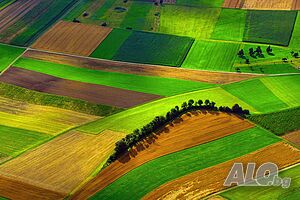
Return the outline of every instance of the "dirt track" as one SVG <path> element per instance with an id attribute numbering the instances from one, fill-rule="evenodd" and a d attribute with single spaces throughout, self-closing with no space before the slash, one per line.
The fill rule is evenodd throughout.
<path id="1" fill-rule="evenodd" d="M 99 85 L 67 80 L 58 78 L 48 75 L 24 69 L 13 67 L 11 67 L 0 77 L 0 81 L 36 91 L 48 93 L 75 98 L 81 99 L 93 103 L 108 105 L 114 106 L 122 108 L 127 108 L 148 102 L 157 99 L 161 98 L 161 96 L 151 94 L 147 94 L 128 90 Z"/>
<path id="2" fill-rule="evenodd" d="M 142 75 L 158 76 L 162 77 L 183 79 L 187 80 L 208 82 L 211 83 L 226 83 L 235 82 L 252 78 L 259 76 L 259 75 L 242 74 L 234 73 L 211 72 L 205 71 L 194 70 L 177 68 L 173 67 L 158 66 L 152 65 L 136 64 L 121 62 L 116 62 L 105 60 L 101 60 L 85 58 L 77 57 L 73 56 L 61 55 L 53 53 L 48 53 L 35 50 L 28 50 L 24 55 L 24 57 L 32 58 L 42 60 L 48 61 L 56 63 L 70 65 L 85 68 L 97 70 L 101 70 L 113 72 L 117 72 L 133 74 Z"/>
<path id="3" fill-rule="evenodd" d="M 85 199 L 94 194 L 98 191 L 101 190 L 128 172 L 145 163 L 156 158 L 204 143 L 215 140 L 234 133 L 251 128 L 254 125 L 249 122 L 241 119 L 235 116 L 223 113 L 215 114 L 209 113 L 203 114 L 195 113 L 192 115 L 185 115 L 182 117 L 183 121 L 179 120 L 171 126 L 167 126 L 166 129 L 155 138 L 150 139 L 142 145 L 139 146 L 131 152 L 109 166 L 99 173 L 96 177 L 77 192 L 72 198 L 75 199 Z"/>
<path id="4" fill-rule="evenodd" d="M 196 172 L 165 184 L 150 193 L 143 198 L 144 200 L 157 199 L 199 199 L 209 195 L 227 188 L 223 186 L 223 184 L 234 162 L 239 162 L 244 163 L 245 168 L 247 163 L 251 162 L 255 162 L 258 166 L 264 163 L 268 162 L 272 162 L 278 165 L 280 169 L 287 167 L 300 162 L 300 151 L 294 148 L 283 142 L 280 142 L 252 153 L 230 161 Z"/>
<path id="5" fill-rule="evenodd" d="M 47 32 L 38 39 L 32 46 L 34 48 L 49 51 L 55 52 L 59 52 L 76 55 L 89 56 L 107 36 L 111 32 L 111 28 L 93 25 L 88 25 L 79 23 L 67 22 L 61 21 L 58 23 Z"/>
<path id="6" fill-rule="evenodd" d="M 287 134 L 283 136 L 283 138 L 298 146 L 300 149 L 300 130 L 296 131 L 295 131 Z"/>

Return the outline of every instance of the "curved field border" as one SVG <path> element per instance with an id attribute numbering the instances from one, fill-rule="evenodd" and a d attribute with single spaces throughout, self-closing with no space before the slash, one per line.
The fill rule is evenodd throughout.
<path id="1" fill-rule="evenodd" d="M 154 190 L 143 198 L 144 200 L 157 199 L 179 199 L 183 198 L 194 199 L 200 199 L 216 192 L 226 189 L 227 187 L 223 186 L 223 184 L 232 167 L 234 163 L 243 163 L 245 168 L 248 163 L 253 162 L 258 166 L 264 163 L 269 162 L 275 163 L 281 169 L 295 164 L 300 162 L 300 151 L 289 145 L 283 142 L 279 142 L 249 154 L 243 156 L 209 168 L 184 176 L 181 178 L 172 181 Z"/>
<path id="2" fill-rule="evenodd" d="M 168 78 L 176 78 L 186 80 L 205 82 L 218 84 L 236 82 L 256 77 L 260 75 L 248 74 L 231 73 L 215 72 L 203 71 L 162 66 L 155 65 L 139 64 L 122 62 L 89 58 L 85 57 L 76 56 L 59 54 L 47 52 L 36 50 L 28 50 L 23 57 L 52 62 L 54 63 L 61 64 L 70 65 L 76 67 L 113 72 L 117 72 L 140 75 L 158 76 Z"/>
<path id="3" fill-rule="evenodd" d="M 103 189 L 92 197 L 95 199 L 138 199 L 157 187 L 169 181 L 193 172 L 199 170 L 209 167 L 254 151 L 258 149 L 281 140 L 265 130 L 257 128 L 252 128 L 214 141 L 177 152 L 157 158 L 131 170 L 124 175 L 123 169 L 126 164 L 131 165 L 139 161 L 128 162 L 122 167 L 114 168 L 106 167 L 98 176 L 98 180 L 91 184 L 80 192 L 74 195 L 73 199 L 80 199 L 85 198 L 95 193 L 99 189 Z M 137 155 L 136 159 L 143 159 L 142 156 Z M 118 165 L 117 161 L 110 166 Z M 121 177 L 116 180 L 113 176 Z M 103 176 L 104 173 L 109 176 Z M 138 183 L 139 187 L 135 187 Z"/>

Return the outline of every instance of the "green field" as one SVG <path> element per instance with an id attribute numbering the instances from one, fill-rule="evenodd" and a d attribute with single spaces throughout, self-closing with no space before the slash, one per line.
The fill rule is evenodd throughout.
<path id="1" fill-rule="evenodd" d="M 203 169 L 210 167 L 235 158 L 239 157 L 281 140 L 270 133 L 260 128 L 253 128 L 248 130 L 235 134 L 201 145 L 184 150 L 161 157 L 151 161 L 131 171 L 114 182 L 96 194 L 90 199 L 128 199 L 132 200 L 136 199 L 140 199 L 145 195 L 161 185 L 167 182 L 191 173 Z"/>
<path id="2" fill-rule="evenodd" d="M 45 134 L 37 132 L 27 130 L 0 125 L 0 152 L 10 156 L 14 157 L 30 148 L 31 147 L 36 146 L 36 145 L 45 141 L 51 137 L 50 135 Z"/>
<path id="3" fill-rule="evenodd" d="M 195 6 L 203 8 L 217 8 L 222 6 L 224 0 L 176 0 L 176 5 L 194 6 Z"/>
<path id="4" fill-rule="evenodd" d="M 161 9 L 160 23 L 159 32 L 163 33 L 179 35 L 192 37 L 197 39 L 206 38 L 210 38 L 214 28 L 219 16 L 221 9 L 217 8 L 203 8 L 205 9 L 194 7 L 190 7 L 170 5 L 164 5 Z"/>
<path id="5" fill-rule="evenodd" d="M 128 38 L 133 32 L 129 30 L 121 29 L 113 29 L 111 32 L 105 39 L 96 49 L 90 56 L 96 58 L 109 59 L 113 59 L 114 55 L 116 54 L 118 50 L 122 45 Z"/>
<path id="6" fill-rule="evenodd" d="M 129 27 L 134 29 L 137 30 L 148 30 L 150 31 L 153 26 L 154 20 L 155 15 L 151 11 L 155 9 L 155 7 L 153 3 L 145 2 L 141 1 L 133 1 L 125 17 L 120 25 L 121 28 L 125 28 Z M 151 16 L 148 14 L 152 14 Z"/>
<path id="7" fill-rule="evenodd" d="M 79 19 L 78 18 L 82 17 L 82 15 L 91 5 L 94 1 L 95 0 L 80 0 L 76 7 L 75 7 L 68 12 L 64 17 L 63 19 L 67 21 L 73 21 L 74 17 L 75 18 Z"/>
<path id="8" fill-rule="evenodd" d="M 248 109 L 252 112 L 255 112 L 256 110 L 239 99 L 233 96 L 224 90 L 218 87 L 201 91 L 192 92 L 163 99 L 148 103 L 122 112 L 99 120 L 84 126 L 80 127 L 78 130 L 93 134 L 98 134 L 98 133 L 107 129 L 129 133 L 131 133 L 135 128 L 140 128 L 151 121 L 156 116 L 164 115 L 172 108 L 176 106 L 181 106 L 183 101 L 187 101 L 191 99 L 199 100 L 200 99 L 204 100 L 209 99 L 212 101 L 216 102 L 216 106 L 232 106 L 236 103 L 240 104 L 244 109 Z"/>
<path id="9" fill-rule="evenodd" d="M 228 92 L 242 100 L 252 106 L 257 110 L 263 112 L 269 112 L 275 110 L 279 110 L 288 107 L 288 105 L 282 101 L 265 86 L 263 82 L 259 79 L 255 79 L 253 80 L 245 81 L 231 84 L 227 85 L 224 85 L 223 88 Z M 284 96 L 287 94 L 283 93 L 282 95 Z"/>
<path id="10" fill-rule="evenodd" d="M 212 39 L 229 40 L 239 41 L 243 41 L 243 37 L 244 33 L 245 25 L 247 11 L 238 9 L 227 9 L 223 8 L 221 12 L 220 16 L 217 22 L 214 30 L 211 37 Z"/>
<path id="11" fill-rule="evenodd" d="M 23 53 L 25 49 L 9 46 L 2 44 L 0 44 L 0 72 L 6 68 L 19 56 Z"/>
<path id="12" fill-rule="evenodd" d="M 68 97 L 38 92 L 30 90 L 13 85 L 8 84 L 0 82 L 0 96 L 1 96 L 15 100 L 31 103 L 39 105 L 51 106 L 84 113 L 94 115 L 103 116 L 107 116 L 121 111 L 124 109 L 109 106 L 90 103 L 79 99 L 75 99 Z"/>
<path id="13" fill-rule="evenodd" d="M 290 64 L 282 63 L 277 63 L 279 64 L 275 64 L 257 65 L 251 65 L 251 64 L 248 66 L 239 66 L 240 72 L 244 73 L 248 73 L 267 74 L 274 74 L 293 73 L 299 73 L 300 71 Z M 233 67 L 231 71 L 236 72 L 236 68 L 238 67 Z"/>
<path id="14" fill-rule="evenodd" d="M 291 48 L 299 49 L 300 43 L 300 13 L 298 10 L 297 18 L 295 22 L 294 29 L 291 39 L 289 46 Z"/>
<path id="15" fill-rule="evenodd" d="M 285 200 L 298 200 L 300 197 L 300 165 L 291 168 L 283 171 L 279 173 L 279 177 L 288 177 L 292 178 L 291 185 L 288 189 L 285 189 L 281 187 L 238 187 L 228 191 L 221 193 L 220 195 L 228 199 L 235 200 L 244 199 L 246 195 L 248 200 L 268 200 L 272 199 Z"/>
<path id="16" fill-rule="evenodd" d="M 163 65 L 174 66 L 179 67 L 183 61 L 193 43 L 193 39 L 188 37 L 183 37 L 171 35 L 161 34 L 146 32 L 141 32 L 137 31 L 132 33 L 119 49 L 114 56 L 113 59 L 114 60 L 138 63 L 154 64 Z"/>
<path id="17" fill-rule="evenodd" d="M 22 58 L 13 65 L 19 67 L 26 69 L 31 70 L 61 78 L 71 80 L 83 82 L 88 83 L 97 84 L 120 88 L 130 90 L 147 93 L 160 95 L 165 96 L 169 96 L 187 92 L 197 90 L 208 88 L 215 86 L 214 84 L 203 83 L 201 82 L 196 82 L 171 78 L 164 78 L 152 76 L 141 76 L 130 74 L 125 74 L 113 72 L 108 72 L 75 67 L 42 61 L 35 60 Z"/>
<path id="18" fill-rule="evenodd" d="M 183 68 L 200 69 L 206 70 L 223 71 L 231 71 L 234 61 L 239 50 L 240 44 L 236 43 L 223 42 L 215 41 L 206 41 L 196 40 L 189 53 L 182 66 Z"/>
<path id="19" fill-rule="evenodd" d="M 103 5 L 96 10 L 95 13 L 93 13 L 92 19 L 101 19 L 101 18 L 103 19 L 105 14 L 114 4 L 114 3 L 118 1 L 119 2 L 118 0 L 108 0 L 104 1 Z"/>
<path id="20" fill-rule="evenodd" d="M 246 19 L 246 25 L 244 37 L 244 41 L 255 42 L 260 43 L 275 44 L 279 45 L 288 46 L 289 44 L 294 25 L 295 20 L 298 12 L 292 11 L 248 11 Z"/>
<path id="21" fill-rule="evenodd" d="M 16 1 L 17 0 L 0 0 L 0 10 L 4 9 L 6 7 Z"/>
<path id="22" fill-rule="evenodd" d="M 300 117 L 300 107 L 296 107 L 296 108 L 289 109 L 277 112 L 276 112 L 265 114 L 252 115 L 248 118 L 255 123 L 269 130 L 277 135 L 280 135 L 300 129 L 300 125 L 299 121 Z"/>
<path id="23" fill-rule="evenodd" d="M 280 99 L 288 105 L 291 106 L 300 106 L 300 92 L 299 88 L 300 84 L 300 75 L 287 75 L 289 76 L 284 76 L 270 77 L 261 79 L 261 81 L 265 84 L 267 88 L 271 91 Z"/>

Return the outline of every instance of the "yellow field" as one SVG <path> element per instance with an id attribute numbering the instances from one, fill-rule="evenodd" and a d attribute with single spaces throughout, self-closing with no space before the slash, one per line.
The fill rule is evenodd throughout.
<path id="1" fill-rule="evenodd" d="M 290 10 L 292 9 L 294 0 L 257 0 L 245 0 L 243 7 L 245 9 L 265 10 Z"/>
<path id="2" fill-rule="evenodd" d="M 125 135 L 121 133 L 109 131 L 106 131 L 99 135 L 90 135 L 75 131 L 71 131 L 41 146 L 36 149 L 26 153 L 4 164 L 0 168 L 0 175 L 12 180 L 21 182 L 49 190 L 66 194 L 72 191 L 81 184 L 99 167 L 104 164 L 106 160 L 113 151 L 116 141 L 120 140 Z M 23 192 L 22 188 L 18 188 L 18 191 Z M 1 190 L 5 191 L 5 185 Z"/>
<path id="3" fill-rule="evenodd" d="M 35 105 L 4 98 L 0 96 L 0 125 L 15 127 L 39 132 L 48 134 L 55 135 L 63 131 L 78 125 L 94 120 L 98 119 L 100 117 L 80 113 L 63 109 L 45 106 Z"/>

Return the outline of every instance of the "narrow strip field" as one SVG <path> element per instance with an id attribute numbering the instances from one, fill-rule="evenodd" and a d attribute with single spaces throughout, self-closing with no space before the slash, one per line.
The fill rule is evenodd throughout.
<path id="1" fill-rule="evenodd" d="M 216 192 L 226 189 L 226 188 L 223 184 L 232 167 L 234 163 L 243 163 L 244 167 L 249 163 L 256 163 L 258 166 L 264 163 L 271 162 L 277 164 L 278 168 L 282 169 L 297 163 L 300 162 L 300 151 L 283 142 L 279 142 L 249 154 L 243 156 L 212 167 L 201 170 L 172 181 L 159 187 L 151 192 L 142 199 L 150 199 L 200 199 L 205 197 Z"/>
<path id="2" fill-rule="evenodd" d="M 212 141 L 253 127 L 254 125 L 233 115 L 229 115 L 224 113 L 218 113 L 194 112 L 182 116 L 180 120 L 175 120 L 171 126 L 169 125 L 165 127 L 162 131 L 157 133 L 154 137 L 150 138 L 142 144 L 133 149 L 129 154 L 125 155 L 119 160 L 109 166 L 83 188 L 82 191 L 84 193 L 91 190 L 95 192 L 103 188 L 119 178 L 123 175 L 143 164 L 162 156 L 183 150 L 194 146 Z M 79 194 L 82 199 L 81 192 L 79 192 Z"/>
<path id="3" fill-rule="evenodd" d="M 163 66 L 153 65 L 136 64 L 121 62 L 117 62 L 106 60 L 100 60 L 85 58 L 63 55 L 32 50 L 28 50 L 24 55 L 25 58 L 29 58 L 61 64 L 80 67 L 90 69 L 124 73 L 140 75 L 157 76 L 167 78 L 175 78 L 194 81 L 220 84 L 224 83 L 237 82 L 243 80 L 253 78 L 258 76 L 256 75 L 245 74 L 235 73 L 230 73 L 214 72 L 194 70 L 187 69 L 173 68 Z"/>
<path id="4" fill-rule="evenodd" d="M 276 199 L 295 200 L 299 199 L 300 195 L 300 189 L 299 191 L 300 183 L 300 165 L 297 165 L 297 166 L 290 168 L 279 173 L 279 177 L 290 177 L 292 181 L 291 180 L 291 184 L 289 188 L 275 187 L 274 186 L 268 187 L 237 187 L 231 190 L 221 193 L 221 196 L 227 198 L 225 199 L 229 199 L 236 200 L 241 199 L 247 196 L 247 199 L 252 200 L 263 200 Z"/>
<path id="5" fill-rule="evenodd" d="M 167 182 L 199 170 L 207 168 L 234 158 L 239 157 L 276 142 L 280 140 L 280 139 L 260 128 L 253 128 L 204 144 L 200 145 L 155 159 L 129 172 L 109 185 L 92 197 L 92 199 L 139 199 L 154 189 Z M 110 171 L 110 174 L 118 173 L 118 171 Z M 102 172 L 109 169 L 105 168 Z M 235 145 L 235 149 L 231 147 Z M 139 187 L 135 187 L 138 183 Z M 100 184 L 97 188 L 101 188 Z"/>
<path id="6" fill-rule="evenodd" d="M 77 131 L 72 131 L 58 137 L 51 141 L 4 164 L 0 168 L 0 175 L 7 178 L 9 180 L 19 181 L 37 187 L 39 187 L 59 193 L 68 194 L 81 184 L 86 179 L 99 167 L 100 168 L 112 152 L 114 147 L 114 143 L 123 137 L 125 134 L 107 131 L 97 136 L 84 134 Z M 9 190 L 9 184 L 1 186 L 1 190 L 5 192 Z M 21 187 L 14 190 L 22 194 L 24 188 Z"/>
<path id="7" fill-rule="evenodd" d="M 224 0 L 223 6 L 221 7 L 228 8 L 242 8 L 243 6 L 243 1 L 241 0 Z"/>
<path id="8" fill-rule="evenodd" d="M 300 10 L 300 0 L 294 0 L 293 3 L 292 9 L 295 10 Z"/>
<path id="9" fill-rule="evenodd" d="M 59 52 L 84 56 L 89 56 L 98 46 L 106 37 L 111 31 L 111 28 L 93 25 L 87 25 L 78 23 L 66 22 L 60 21 L 36 41 L 31 47 L 34 48 L 48 51 Z"/>
<path id="10" fill-rule="evenodd" d="M 58 108 L 29 104 L 24 102 L 16 101 L 11 99 L 0 97 L 0 124 L 2 125 L 24 129 L 36 132 L 39 132 L 51 135 L 55 135 L 70 128 L 95 120 L 100 118 L 95 116 L 75 112 Z"/>
<path id="11" fill-rule="evenodd" d="M 164 115 L 172 108 L 176 106 L 181 106 L 182 102 L 187 101 L 191 99 L 199 100 L 200 99 L 204 100 L 209 99 L 215 102 L 217 106 L 232 106 L 237 103 L 245 109 L 249 109 L 251 112 L 255 112 L 255 109 L 224 90 L 220 88 L 213 88 L 211 89 L 203 90 L 184 94 L 162 99 L 139 106 L 125 111 L 105 118 L 80 127 L 80 130 L 92 134 L 96 134 L 107 129 L 129 133 L 131 133 L 134 129 L 139 128 L 148 123 L 156 116 L 160 116 Z"/>
<path id="12" fill-rule="evenodd" d="M 29 70 L 31 70 L 64 79 L 86 83 L 96 84 L 101 85 L 139 92 L 158 95 L 163 96 L 169 96 L 183 93 L 191 91 L 199 90 L 207 88 L 215 87 L 217 85 L 200 82 L 196 82 L 171 78 L 164 78 L 153 76 L 141 76 L 130 74 L 126 74 L 114 72 L 107 72 L 98 70 L 94 70 L 83 68 L 81 68 L 65 65 L 36 60 L 26 58 L 22 58 L 17 61 L 14 66 Z"/>
<path id="13" fill-rule="evenodd" d="M 115 88 L 101 85 L 85 83 L 74 81 L 67 80 L 44 74 L 20 68 L 12 67 L 4 73 L 0 78 L 0 81 L 11 84 L 28 89 L 52 94 L 65 96 L 83 100 L 93 103 L 101 104 L 123 108 L 127 108 L 142 104 L 147 102 L 161 98 L 161 96 L 150 94 Z"/>

